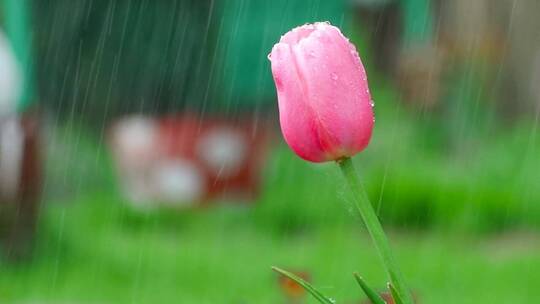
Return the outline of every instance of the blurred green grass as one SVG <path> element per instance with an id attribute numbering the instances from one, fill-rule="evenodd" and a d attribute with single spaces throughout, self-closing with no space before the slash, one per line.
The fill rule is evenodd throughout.
<path id="1" fill-rule="evenodd" d="M 351 275 L 356 270 L 375 286 L 385 287 L 382 268 L 355 212 L 336 166 L 330 163 L 314 165 L 300 160 L 281 141 L 275 144 L 264 172 L 264 184 L 261 195 L 252 207 L 225 204 L 199 209 L 181 211 L 159 210 L 142 212 L 132 210 L 118 192 L 114 171 L 103 137 L 72 120 L 54 127 L 48 134 L 46 193 L 42 208 L 35 251 L 30 263 L 15 265 L 0 262 L 0 303 L 284 303 L 275 275 L 269 270 L 272 265 L 312 272 L 315 284 L 342 303 L 357 303 L 362 296 Z M 397 105 L 398 96 L 390 89 L 374 89 L 377 119 L 373 140 L 368 149 L 354 158 L 372 200 L 389 232 L 398 258 L 413 288 L 423 303 L 533 303 L 540 300 L 540 264 L 538 230 L 540 223 L 540 190 L 537 186 L 540 157 L 535 124 L 528 120 L 506 123 L 486 117 L 467 122 L 441 119 L 442 114 L 412 111 Z M 466 124 L 465 132 L 454 127 Z"/>
<path id="2" fill-rule="evenodd" d="M 362 296 L 351 275 L 353 271 L 358 271 L 376 287 L 384 288 L 382 268 L 358 219 L 352 209 L 350 199 L 333 164 L 314 165 L 299 160 L 282 144 L 277 144 L 265 169 L 263 193 L 253 208 L 224 204 L 209 208 L 181 211 L 161 210 L 142 212 L 132 210 L 118 193 L 110 160 L 100 139 L 74 125 L 66 125 L 55 131 L 46 188 L 48 193 L 40 220 L 36 247 L 30 263 L 17 265 L 0 263 L 0 302 L 8 303 L 284 303 L 275 275 L 269 270 L 272 265 L 312 272 L 315 284 L 342 303 L 357 303 Z M 465 153 L 440 147 L 430 142 L 437 132 L 415 121 L 413 115 L 383 102 L 392 96 L 380 97 L 377 112 L 381 113 L 371 147 L 355 159 L 374 203 L 391 235 L 396 254 L 411 285 L 423 303 L 526 303 L 540 301 L 540 258 L 536 253 L 540 248 L 536 230 L 540 221 L 537 189 L 534 185 L 538 160 L 534 154 L 538 144 L 531 138 L 527 123 L 496 129 L 496 135 L 484 137 Z"/>
<path id="3" fill-rule="evenodd" d="M 341 303 L 357 303 L 362 294 L 352 279 L 352 271 L 358 271 L 378 288 L 384 287 L 384 279 L 379 262 L 369 240 L 362 229 L 340 224 L 316 230 L 275 234 L 255 223 L 251 209 L 226 206 L 176 213 L 160 211 L 141 213 L 135 212 L 121 204 L 121 198 L 108 195 L 80 197 L 76 205 L 55 204 L 48 207 L 43 215 L 34 257 L 29 264 L 13 265 L 1 264 L 0 299 L 5 303 L 284 303 L 275 275 L 270 270 L 271 265 L 310 271 L 316 284 Z M 533 303 L 540 300 L 540 292 L 536 287 L 540 282 L 540 258 L 536 253 L 540 248 L 540 243 L 534 235 L 517 233 L 494 237 L 486 237 L 428 232 L 414 233 L 392 230 L 391 237 L 396 253 L 412 287 L 424 303 Z"/>

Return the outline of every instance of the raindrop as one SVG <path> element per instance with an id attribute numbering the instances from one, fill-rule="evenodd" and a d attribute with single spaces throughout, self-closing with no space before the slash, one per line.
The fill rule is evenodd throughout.
<path id="1" fill-rule="evenodd" d="M 339 78 L 337 74 L 332 72 L 331 74 L 331 78 L 335 81 L 337 81 Z"/>

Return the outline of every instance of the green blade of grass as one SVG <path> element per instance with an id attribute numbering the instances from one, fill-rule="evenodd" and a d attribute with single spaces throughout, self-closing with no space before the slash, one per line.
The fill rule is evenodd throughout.
<path id="1" fill-rule="evenodd" d="M 397 291 L 394 286 L 390 283 L 388 283 L 388 287 L 392 296 L 393 300 L 394 300 L 395 304 L 403 304 L 403 302 Z"/>
<path id="2" fill-rule="evenodd" d="M 280 274 L 285 276 L 299 284 L 301 286 L 322 304 L 334 304 L 334 301 L 329 298 L 325 296 L 309 283 L 301 278 L 295 275 L 294 274 L 284 270 L 277 267 L 272 267 L 272 269 Z"/>
<path id="3" fill-rule="evenodd" d="M 386 302 L 381 298 L 379 294 L 369 287 L 365 281 L 360 277 L 358 273 L 354 273 L 354 276 L 357 282 L 360 286 L 366 295 L 370 300 L 373 304 L 386 304 Z"/>

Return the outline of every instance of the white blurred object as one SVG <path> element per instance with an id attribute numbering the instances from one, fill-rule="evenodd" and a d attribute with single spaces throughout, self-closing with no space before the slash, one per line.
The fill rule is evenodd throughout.
<path id="1" fill-rule="evenodd" d="M 3 32 L 0 30 L 0 116 L 4 116 L 15 113 L 17 104 L 22 93 L 22 86 L 23 84 L 22 73 L 14 53 L 10 44 Z"/>
<path id="2" fill-rule="evenodd" d="M 266 133 L 261 131 L 256 134 L 249 128 L 253 125 L 249 121 L 235 122 L 217 119 L 201 119 L 186 114 L 182 116 L 169 116 L 158 118 L 138 116 L 128 116 L 117 121 L 112 127 L 109 138 L 123 192 L 133 207 L 143 209 L 165 207 L 187 208 L 204 205 L 212 200 L 221 199 L 244 201 L 253 197 L 258 191 L 260 162 L 265 150 Z"/>
<path id="3" fill-rule="evenodd" d="M 134 167 L 145 166 L 155 153 L 157 137 L 157 128 L 155 123 L 153 120 L 140 116 L 134 116 L 120 121 L 115 125 L 113 137 L 117 147 L 122 157 L 119 161 L 129 167 Z"/>
<path id="4" fill-rule="evenodd" d="M 197 151 L 207 167 L 219 178 L 227 178 L 231 176 L 236 175 L 241 168 L 247 156 L 248 146 L 243 136 L 234 130 L 225 128 L 216 128 L 216 129 L 209 131 L 200 141 L 197 146 Z"/>
<path id="5" fill-rule="evenodd" d="M 205 182 L 204 177 L 198 168 L 191 162 L 187 160 L 175 159 L 164 160 L 155 166 L 151 176 L 151 180 L 154 187 L 156 197 L 160 200 L 171 205 L 178 206 L 188 206 L 201 199 L 205 192 Z"/>
<path id="6" fill-rule="evenodd" d="M 116 151 L 118 168 L 123 178 L 121 180 L 124 191 L 134 205 L 145 208 L 152 206 L 153 190 L 146 179 L 149 174 L 155 159 L 157 128 L 153 120 L 140 116 L 133 116 L 122 120 L 115 124 L 112 130 L 112 134 L 113 146 Z"/>
<path id="7" fill-rule="evenodd" d="M 14 200 L 18 193 L 21 174 L 22 160 L 24 144 L 24 134 L 19 120 L 14 117 L 6 117 L 0 123 L 0 192 L 5 199 Z"/>

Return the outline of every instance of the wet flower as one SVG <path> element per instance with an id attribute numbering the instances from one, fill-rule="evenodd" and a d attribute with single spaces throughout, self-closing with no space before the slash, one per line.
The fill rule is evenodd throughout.
<path id="1" fill-rule="evenodd" d="M 365 71 L 355 47 L 336 27 L 324 22 L 299 26 L 285 34 L 273 48 L 270 56 L 272 71 L 277 91 L 281 127 L 285 140 L 295 153 L 307 161 L 322 162 L 349 157 L 363 150 L 368 144 L 371 137 L 374 121 L 371 96 L 369 90 Z"/>

